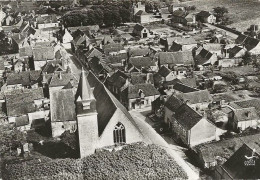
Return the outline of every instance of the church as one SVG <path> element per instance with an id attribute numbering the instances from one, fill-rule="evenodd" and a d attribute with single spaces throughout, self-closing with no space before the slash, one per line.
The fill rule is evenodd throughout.
<path id="1" fill-rule="evenodd" d="M 76 90 L 72 88 L 65 88 L 55 91 L 50 95 L 51 109 L 52 118 L 51 119 L 52 132 L 53 136 L 59 136 L 66 130 L 78 129 L 79 146 L 81 158 L 95 153 L 95 150 L 104 147 L 123 144 L 128 144 L 136 142 L 144 141 L 145 137 L 135 121 L 126 109 L 103 84 L 97 78 L 92 72 L 86 72 L 82 70 L 78 86 Z"/>

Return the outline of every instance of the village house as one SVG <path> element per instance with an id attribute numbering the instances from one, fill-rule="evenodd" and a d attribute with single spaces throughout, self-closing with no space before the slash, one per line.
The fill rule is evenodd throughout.
<path id="1" fill-rule="evenodd" d="M 158 55 L 158 66 L 160 67 L 165 66 L 170 69 L 172 69 L 177 66 L 192 66 L 194 63 L 193 56 L 191 51 L 181 51 L 179 52 L 159 52 Z"/>
<path id="2" fill-rule="evenodd" d="M 150 34 L 149 30 L 142 25 L 138 24 L 137 24 L 134 26 L 133 33 L 134 34 L 139 37 L 142 38 L 147 38 L 151 35 Z"/>
<path id="3" fill-rule="evenodd" d="M 22 35 L 18 33 L 19 34 L 15 34 L 10 38 L 12 39 L 11 42 L 12 47 L 14 51 L 14 52 L 18 53 L 19 52 L 21 48 L 29 46 L 28 39 Z"/>
<path id="4" fill-rule="evenodd" d="M 216 17 L 211 13 L 207 11 L 200 11 L 196 16 L 196 20 L 202 22 L 202 23 L 206 23 L 215 24 L 216 22 Z"/>
<path id="5" fill-rule="evenodd" d="M 65 29 L 62 31 L 64 31 L 62 35 L 61 43 L 66 44 L 70 44 L 73 39 L 73 37 L 69 31 L 67 30 L 69 29 Z"/>
<path id="6" fill-rule="evenodd" d="M 242 58 L 228 58 L 223 59 L 219 59 L 218 62 L 218 67 L 225 68 L 234 67 L 238 66 L 242 64 L 243 60 Z"/>
<path id="7" fill-rule="evenodd" d="M 151 107 L 153 101 L 159 98 L 160 94 L 159 92 L 152 84 L 148 83 L 145 83 L 141 84 L 133 84 L 135 85 L 129 84 L 127 88 L 125 88 L 122 92 L 122 104 L 126 106 L 128 110 L 135 109 L 140 109 L 146 107 Z"/>
<path id="8" fill-rule="evenodd" d="M 119 53 L 120 51 L 124 50 L 123 44 L 121 43 L 108 43 L 110 44 L 106 44 L 102 46 L 102 49 L 105 55 L 109 55 L 110 53 L 110 55 Z"/>
<path id="9" fill-rule="evenodd" d="M 197 43 L 195 39 L 191 37 L 187 38 L 177 37 L 176 36 L 173 40 L 172 44 L 169 49 L 169 51 L 173 52 L 182 51 L 192 51 L 193 48 L 197 47 Z"/>
<path id="10" fill-rule="evenodd" d="M 36 88 L 38 89 L 33 89 L 15 90 L 8 92 L 5 93 L 6 107 L 7 114 L 9 123 L 17 123 L 21 130 L 26 130 L 37 127 L 37 123 L 40 123 L 42 125 L 46 125 L 42 123 L 42 122 L 49 113 L 49 111 L 48 110 L 44 110 L 44 98 L 43 89 L 41 88 Z"/>
<path id="11" fill-rule="evenodd" d="M 86 52 L 85 56 L 86 62 L 88 62 L 93 58 L 95 57 L 96 58 L 100 60 L 102 59 L 103 55 L 103 53 L 101 52 L 102 51 L 96 48 L 94 48 L 90 49 L 90 50 Z"/>
<path id="12" fill-rule="evenodd" d="M 150 21 L 150 19 L 151 15 L 145 12 L 145 5 L 140 2 L 135 3 L 137 4 L 133 4 L 133 9 L 134 21 L 142 24 L 143 23 L 149 23 Z"/>
<path id="13" fill-rule="evenodd" d="M 225 57 L 228 57 L 228 53 L 225 54 L 225 50 L 223 45 L 218 43 L 206 43 L 202 45 L 203 48 L 208 51 L 212 53 L 218 54 L 216 55 L 219 57 L 223 57 L 221 58 Z"/>
<path id="14" fill-rule="evenodd" d="M 260 164 L 260 156 L 258 152 L 255 152 L 255 149 L 251 148 L 247 144 L 243 144 L 223 165 L 218 166 L 215 170 L 215 174 L 214 178 L 218 180 L 221 179 L 256 179 L 260 177 L 260 170 L 259 172 Z"/>
<path id="15" fill-rule="evenodd" d="M 34 26 L 39 29 L 50 28 L 55 27 L 59 27 L 59 23 L 57 19 L 56 15 L 41 15 L 37 17 L 36 16 L 36 20 Z"/>
<path id="16" fill-rule="evenodd" d="M 212 123 L 208 121 L 205 115 L 201 115 L 190 107 L 184 102 L 173 95 L 166 101 L 165 105 L 165 109 L 164 122 L 169 125 L 169 128 L 173 133 L 174 138 L 181 141 L 186 145 L 190 147 L 196 146 L 196 145 L 215 140 L 216 138 L 216 126 Z"/>
<path id="17" fill-rule="evenodd" d="M 168 88 L 163 91 L 168 95 L 177 94 L 183 93 L 187 93 L 192 92 L 199 91 L 199 90 L 195 88 L 188 85 L 184 84 L 180 82 L 176 82 L 178 83 L 174 83 L 173 85 L 169 85 L 165 86 L 164 84 L 164 86 Z"/>
<path id="18" fill-rule="evenodd" d="M 54 47 L 50 46 L 37 46 L 32 49 L 33 53 L 33 57 L 34 67 L 35 70 L 41 70 L 41 69 L 48 61 L 55 60 L 55 54 Z"/>
<path id="19" fill-rule="evenodd" d="M 242 47 L 238 46 L 235 46 L 229 49 L 228 50 L 229 58 L 241 58 L 245 55 L 246 51 L 246 49 Z"/>
<path id="20" fill-rule="evenodd" d="M 6 91 L 8 91 L 16 89 L 33 88 L 38 88 L 41 81 L 41 71 L 19 71 L 21 72 L 16 72 L 8 73 L 6 76 L 6 88 L 5 86 Z"/>
<path id="21" fill-rule="evenodd" d="M 210 94 L 208 90 L 201 90 L 192 92 L 185 93 L 181 93 L 177 95 L 176 96 L 183 101 L 193 109 L 196 111 L 203 111 L 209 108 L 209 105 L 212 103 L 213 99 Z"/>
<path id="22" fill-rule="evenodd" d="M 193 78 L 183 78 L 179 79 L 177 78 L 171 81 L 162 82 L 164 83 L 162 84 L 165 89 L 171 89 L 178 83 L 182 84 L 189 87 L 195 88 L 197 87 L 196 80 L 193 76 Z M 156 84 L 155 78 L 154 81 Z"/>
<path id="23" fill-rule="evenodd" d="M 129 65 L 130 64 L 140 71 L 143 70 L 145 70 L 149 72 L 151 71 L 156 72 L 158 68 L 157 63 L 150 57 L 130 57 L 129 61 Z"/>
<path id="24" fill-rule="evenodd" d="M 194 57 L 195 65 L 201 70 L 206 66 L 208 66 L 215 65 L 215 64 L 218 60 L 217 55 L 214 53 L 212 53 L 206 50 L 207 49 L 202 49 L 199 54 Z"/>
<path id="25" fill-rule="evenodd" d="M 243 34 L 239 35 L 235 41 L 236 44 L 241 45 L 248 51 L 252 54 L 255 55 L 260 54 L 260 44 L 258 39 L 248 36 L 247 36 Z"/>
<path id="26" fill-rule="evenodd" d="M 257 99 L 251 99 L 247 100 L 236 101 L 229 103 L 228 107 L 232 109 L 233 113 L 233 114 L 232 118 L 229 119 L 229 123 L 232 127 L 235 130 L 239 129 L 243 131 L 244 130 L 249 127 L 251 127 L 255 128 L 259 127 L 260 121 L 259 115 L 260 109 L 259 110 L 260 101 Z"/>
<path id="27" fill-rule="evenodd" d="M 174 72 L 167 68 L 168 67 L 162 66 L 156 74 L 160 77 L 162 82 L 167 81 L 171 81 L 176 78 Z"/>
<path id="28" fill-rule="evenodd" d="M 51 78 L 50 76 L 49 80 L 47 79 L 48 82 L 42 82 L 47 84 L 46 85 L 48 86 L 49 89 L 49 92 L 62 89 L 63 88 L 67 85 L 70 84 L 75 87 L 77 80 L 76 78 L 73 74 L 65 72 L 57 72 L 59 73 L 51 74 Z"/>
<path id="29" fill-rule="evenodd" d="M 196 23 L 196 19 L 195 15 L 191 14 L 186 11 L 181 10 L 177 10 L 173 12 L 172 15 L 172 21 L 173 23 L 177 23 L 185 25 L 194 25 Z"/>

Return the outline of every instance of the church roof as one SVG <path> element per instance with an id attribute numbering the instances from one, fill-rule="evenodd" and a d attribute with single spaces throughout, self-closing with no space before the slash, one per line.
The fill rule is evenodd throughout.
<path id="1" fill-rule="evenodd" d="M 83 68 L 82 67 L 82 72 L 80 78 L 80 80 L 78 86 L 78 94 L 81 99 L 82 100 L 86 100 L 93 99 L 94 97 L 94 96 L 89 83 L 87 79 L 86 74 Z"/>

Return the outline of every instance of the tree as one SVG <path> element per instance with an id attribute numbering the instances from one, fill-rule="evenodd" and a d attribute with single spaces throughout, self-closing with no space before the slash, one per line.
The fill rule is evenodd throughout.
<path id="1" fill-rule="evenodd" d="M 221 20 L 224 16 L 224 15 L 228 13 L 228 9 L 225 7 L 216 7 L 214 8 L 213 9 L 215 14 L 217 18 L 218 23 L 220 20 L 221 22 Z"/>
<path id="2" fill-rule="evenodd" d="M 253 59 L 251 53 L 247 51 L 246 51 L 245 55 L 242 57 L 243 61 L 244 64 L 248 64 L 252 63 Z"/>
<path id="3" fill-rule="evenodd" d="M 154 8 L 154 3 L 151 1 L 147 1 L 145 4 L 145 11 L 148 12 L 153 12 Z"/>

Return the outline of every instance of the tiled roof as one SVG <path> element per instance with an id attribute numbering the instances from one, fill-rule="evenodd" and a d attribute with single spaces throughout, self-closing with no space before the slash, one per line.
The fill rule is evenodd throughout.
<path id="1" fill-rule="evenodd" d="M 121 64 L 123 59 L 126 60 L 127 60 L 127 53 L 118 53 L 120 54 L 112 55 L 108 55 L 106 58 L 106 62 L 108 63 L 115 64 L 120 63 Z"/>
<path id="2" fill-rule="evenodd" d="M 210 12 L 206 11 L 201 11 L 196 15 L 198 16 L 206 18 L 210 16 L 212 14 Z"/>
<path id="3" fill-rule="evenodd" d="M 166 107 L 173 112 L 176 112 L 179 108 L 184 102 L 178 98 L 174 95 L 171 95 L 167 100 L 165 104 L 165 108 Z"/>
<path id="4" fill-rule="evenodd" d="M 42 88 L 38 88 L 36 89 L 32 89 L 16 90 L 9 92 L 5 94 L 6 99 L 7 115 L 10 116 L 17 116 L 24 115 L 28 113 L 35 112 L 36 110 L 36 108 L 34 104 L 34 100 L 43 99 L 44 99 L 43 89 Z"/>
<path id="5" fill-rule="evenodd" d="M 128 89 L 128 99 L 140 98 L 139 97 L 139 90 L 142 90 L 143 94 L 144 92 L 145 97 L 157 95 L 160 95 L 159 91 L 151 84 L 144 83 L 142 84 L 129 85 L 127 89 Z"/>
<path id="6" fill-rule="evenodd" d="M 198 65 L 202 65 L 208 61 L 212 56 L 213 54 L 205 49 L 202 49 L 199 54 L 195 56 L 194 61 L 195 59 L 195 64 Z"/>
<path id="7" fill-rule="evenodd" d="M 173 87 L 173 89 L 183 93 L 187 93 L 196 91 L 200 91 L 199 90 L 189 86 L 185 85 L 181 83 L 176 83 Z"/>
<path id="8" fill-rule="evenodd" d="M 186 104 L 184 104 L 180 106 L 173 116 L 186 130 L 189 130 L 199 122 L 202 118 L 203 117 L 194 110 Z"/>
<path id="9" fill-rule="evenodd" d="M 12 85 L 21 84 L 25 86 L 33 84 L 36 80 L 38 82 L 40 79 L 41 75 L 41 71 L 21 71 L 23 72 L 15 73 L 11 73 L 7 74 L 7 78 L 6 81 L 7 85 Z"/>
<path id="10" fill-rule="evenodd" d="M 159 59 L 160 65 L 167 64 L 171 64 L 175 65 L 180 64 L 189 65 L 194 64 L 192 53 L 193 52 L 187 51 L 181 51 L 177 52 L 160 52 L 159 55 Z"/>
<path id="11" fill-rule="evenodd" d="M 130 63 L 134 66 L 138 68 L 145 67 L 143 68 L 148 67 L 154 66 L 156 65 L 154 60 L 151 59 L 153 58 L 147 57 L 132 57 L 129 59 L 129 63 Z"/>
<path id="12" fill-rule="evenodd" d="M 259 119 L 259 117 L 257 113 L 255 108 L 253 107 L 248 107 L 250 108 L 236 109 L 234 112 L 234 120 L 239 121 L 237 122 L 243 121 L 247 121 Z"/>
<path id="13" fill-rule="evenodd" d="M 233 48 L 228 49 L 229 52 L 231 56 L 231 59 L 233 57 L 243 49 L 243 48 L 238 46 L 234 46 Z"/>
<path id="14" fill-rule="evenodd" d="M 62 61 L 60 60 L 51 60 L 53 61 L 49 61 L 43 66 L 42 71 L 44 73 L 51 74 L 49 73 L 54 73 L 57 67 L 61 66 L 62 65 Z"/>
<path id="15" fill-rule="evenodd" d="M 12 37 L 13 40 L 18 44 L 22 43 L 23 41 L 24 43 L 25 37 L 23 35 L 19 34 L 14 34 Z"/>
<path id="16" fill-rule="evenodd" d="M 182 17 L 186 17 L 187 15 L 187 13 L 185 11 L 181 10 L 177 10 L 172 13 L 173 16 Z"/>
<path id="17" fill-rule="evenodd" d="M 239 109 L 243 108 L 247 108 L 254 107 L 256 110 L 259 116 L 260 116 L 260 99 L 254 98 L 255 99 L 251 99 L 239 101 L 232 102 L 229 104 L 233 107 L 235 107 Z"/>
<path id="18" fill-rule="evenodd" d="M 161 75 L 163 77 L 167 77 L 171 72 L 172 71 L 164 66 L 163 66 L 159 69 L 158 74 Z"/>
<path id="19" fill-rule="evenodd" d="M 188 103 L 194 104 L 201 103 L 205 103 L 205 102 L 207 103 L 212 102 L 213 99 L 212 98 L 208 90 L 201 90 L 197 91 L 185 93 L 178 94 L 177 97 L 180 97 L 178 98 L 185 100 L 183 101 L 188 101 Z"/>
<path id="20" fill-rule="evenodd" d="M 28 47 L 24 47 L 20 48 L 19 53 L 19 54 L 21 57 L 25 56 L 29 56 L 29 57 L 33 55 L 32 48 L 31 46 L 26 46 Z"/>
<path id="21" fill-rule="evenodd" d="M 77 80 L 75 76 L 73 74 L 69 73 L 56 73 L 58 74 L 53 74 L 50 81 L 49 86 L 50 87 L 66 86 L 70 81 L 72 84 L 76 84 Z"/>
<path id="22" fill-rule="evenodd" d="M 75 90 L 73 89 L 60 89 L 62 90 L 52 91 L 50 93 L 50 103 L 51 117 L 51 121 L 54 122 L 73 121 L 77 120 L 76 119 L 75 104 Z"/>
<path id="23" fill-rule="evenodd" d="M 130 82 L 135 85 L 136 84 L 140 84 L 145 83 L 147 82 L 147 78 L 149 78 L 151 84 L 152 83 L 153 85 L 154 81 L 153 76 L 150 72 L 150 74 L 136 73 L 132 73 L 128 76 L 130 76 Z"/>
<path id="24" fill-rule="evenodd" d="M 220 167 L 224 169 L 225 173 L 226 172 L 230 175 L 232 179 L 258 179 L 260 176 L 260 170 L 259 172 L 260 166 L 260 156 L 258 152 L 253 152 L 254 150 L 247 145 L 245 144 L 243 144 L 225 163 Z M 249 166 L 245 165 L 245 161 L 247 161 L 246 157 L 250 157 L 253 155 L 256 157 L 252 159 L 255 162 L 254 165 Z"/>
<path id="25" fill-rule="evenodd" d="M 85 54 L 86 58 L 88 58 L 88 59 L 93 57 L 102 58 L 102 54 L 103 55 L 101 51 L 100 52 L 97 48 L 93 48 Z"/>

